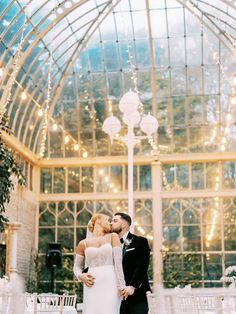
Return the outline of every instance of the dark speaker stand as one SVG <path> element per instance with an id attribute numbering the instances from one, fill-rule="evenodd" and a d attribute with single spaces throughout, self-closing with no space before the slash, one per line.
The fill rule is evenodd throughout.
<path id="1" fill-rule="evenodd" d="M 54 293 L 55 293 L 55 270 L 56 266 L 54 264 L 51 268 L 51 292 Z"/>

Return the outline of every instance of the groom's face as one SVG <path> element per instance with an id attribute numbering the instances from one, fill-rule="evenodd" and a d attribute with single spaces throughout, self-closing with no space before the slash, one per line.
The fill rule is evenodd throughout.
<path id="1" fill-rule="evenodd" d="M 112 220 L 111 222 L 111 226 L 112 232 L 116 232 L 118 234 L 122 231 L 124 226 L 123 221 L 121 217 L 122 216 L 116 215 L 115 215 Z"/>

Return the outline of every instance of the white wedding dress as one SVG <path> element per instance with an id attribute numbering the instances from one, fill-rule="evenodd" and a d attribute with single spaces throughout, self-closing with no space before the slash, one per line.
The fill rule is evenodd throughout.
<path id="1" fill-rule="evenodd" d="M 125 287 L 124 277 L 122 267 L 122 249 L 119 247 L 113 247 L 109 242 L 99 247 L 85 247 L 85 261 L 89 269 L 88 273 L 92 274 L 95 278 L 95 284 L 91 287 L 84 286 L 84 297 L 83 301 L 84 307 L 83 314 L 119 314 L 121 299 L 118 293 L 118 289 Z M 84 257 L 77 254 L 74 268 L 74 272 L 77 278 L 81 274 L 84 261 Z"/>

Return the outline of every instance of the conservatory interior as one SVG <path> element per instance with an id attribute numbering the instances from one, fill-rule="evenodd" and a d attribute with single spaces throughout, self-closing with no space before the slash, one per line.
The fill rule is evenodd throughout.
<path id="1" fill-rule="evenodd" d="M 133 220 L 132 229 L 136 235 L 147 238 L 151 251 L 148 273 L 153 292 L 148 294 L 149 313 L 192 313 L 236 313 L 236 181 L 236 1 L 230 0 L 2 0 L 0 4 L 0 276 L 0 313 L 4 302 L 4 293 L 11 290 L 15 281 L 27 297 L 53 292 L 58 295 L 76 295 L 77 311 L 82 314 L 83 286 L 72 273 L 76 246 L 86 235 L 87 224 L 94 213 L 103 213 L 112 216 L 119 211 L 129 213 Z M 47 253 L 50 247 L 60 251 L 61 265 L 52 270 L 47 264 Z M 228 294 L 231 298 L 224 305 L 216 303 Z M 193 306 L 188 312 L 183 310 L 185 302 Z M 164 303 L 170 305 L 163 310 Z"/>

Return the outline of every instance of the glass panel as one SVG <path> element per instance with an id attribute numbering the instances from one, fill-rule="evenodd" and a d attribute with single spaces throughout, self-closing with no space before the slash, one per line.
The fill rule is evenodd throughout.
<path id="1" fill-rule="evenodd" d="M 172 190 L 174 187 L 175 182 L 174 181 L 174 173 L 175 167 L 172 163 L 171 165 L 167 164 L 163 164 L 162 167 L 162 181 L 163 189 L 166 190 Z"/>
<path id="2" fill-rule="evenodd" d="M 112 192 L 116 193 L 122 191 L 122 180 L 123 182 L 122 173 L 122 166 L 111 166 L 111 172 L 109 188 L 110 192 Z"/>
<path id="3" fill-rule="evenodd" d="M 64 168 L 55 168 L 54 171 L 54 179 L 53 192 L 56 193 L 65 193 L 65 172 Z"/>
<path id="4" fill-rule="evenodd" d="M 202 72 L 201 68 L 195 67 L 188 67 L 187 70 L 187 80 L 188 80 L 187 84 L 188 88 L 187 91 L 189 95 L 201 95 L 202 93 Z"/>
<path id="5" fill-rule="evenodd" d="M 200 232 L 200 228 L 197 226 L 183 226 L 183 251 L 200 251 L 201 249 Z"/>
<path id="6" fill-rule="evenodd" d="M 91 167 L 83 167 L 82 170 L 82 179 L 81 177 L 82 185 L 82 192 L 85 193 L 92 193 L 94 188 L 93 172 L 93 168 Z"/>
<path id="7" fill-rule="evenodd" d="M 197 164 L 192 164 L 192 189 L 195 190 L 200 189 L 204 189 L 204 164 L 202 163 L 195 163 Z"/>
<path id="8" fill-rule="evenodd" d="M 65 253 L 69 252 L 73 253 L 74 251 L 74 229 L 72 228 L 63 228 L 59 227 L 58 230 L 58 242 L 60 242 L 62 246 L 62 252 Z"/>
<path id="9" fill-rule="evenodd" d="M 72 281 L 73 279 L 73 271 L 74 257 L 71 255 L 64 255 L 63 253 L 62 258 L 62 268 L 57 273 L 56 279 L 63 282 L 66 281 Z M 64 250 L 63 248 L 63 252 L 64 254 Z"/>
<path id="10" fill-rule="evenodd" d="M 204 280 L 210 281 L 213 280 L 220 280 L 220 279 L 222 276 L 222 270 L 221 255 L 207 254 L 205 255 L 204 256 Z"/>
<path id="11" fill-rule="evenodd" d="M 84 210 L 78 214 L 77 219 L 77 225 L 83 226 L 87 226 L 88 223 L 91 218 L 92 215 L 86 210 Z"/>
<path id="12" fill-rule="evenodd" d="M 173 127 L 173 136 L 174 148 L 174 152 L 186 152 L 187 148 L 188 150 L 187 139 L 187 132 L 186 128 L 175 127 L 174 129 Z"/>
<path id="13" fill-rule="evenodd" d="M 235 251 L 236 249 L 236 224 L 228 224 L 224 226 L 224 236 L 225 250 L 230 251 Z"/>
<path id="14" fill-rule="evenodd" d="M 182 97 L 173 97 L 173 115 L 174 123 L 177 124 L 185 124 L 185 99 Z"/>
<path id="15" fill-rule="evenodd" d="M 68 193 L 79 193 L 80 191 L 80 168 L 69 168 L 68 171 Z"/>
<path id="16" fill-rule="evenodd" d="M 96 191 L 99 192 L 108 192 L 109 188 L 109 180 L 110 182 L 109 173 L 109 168 L 107 167 L 97 167 L 96 172 Z"/>
<path id="17" fill-rule="evenodd" d="M 86 238 L 86 227 L 80 227 L 76 229 L 76 242 L 77 244 L 82 240 Z"/>
<path id="18" fill-rule="evenodd" d="M 221 251 L 221 229 L 220 225 L 216 224 L 214 221 L 214 215 L 213 218 L 209 219 L 210 223 L 208 225 L 204 225 L 203 228 L 204 246 L 204 250 L 207 251 Z"/>
<path id="19" fill-rule="evenodd" d="M 190 210 L 188 209 L 184 211 L 183 218 L 183 223 L 186 224 L 196 224 L 200 222 L 199 217 L 199 215 L 197 211 L 193 210 Z"/>
<path id="20" fill-rule="evenodd" d="M 40 228 L 39 231 L 39 245 L 38 247 L 39 253 L 45 253 L 47 248 L 47 244 L 50 242 L 55 242 L 55 229 L 51 228 Z"/>
<path id="21" fill-rule="evenodd" d="M 146 191 L 151 190 L 152 184 L 151 171 L 151 167 L 148 165 L 142 165 L 144 166 L 139 166 L 139 171 L 140 191 Z"/>
<path id="22" fill-rule="evenodd" d="M 188 116 L 189 120 L 190 121 L 193 123 L 201 123 L 203 118 L 202 117 L 202 111 L 201 98 L 196 96 L 192 96 L 194 97 L 188 97 L 187 100 L 189 113 L 188 111 L 189 118 Z"/>
<path id="23" fill-rule="evenodd" d="M 201 273 L 201 255 L 193 254 L 164 254 L 163 258 L 164 266 L 164 286 L 169 288 L 173 288 L 177 286 L 183 287 L 189 284 L 193 287 L 200 287 L 202 278 Z"/>
<path id="24" fill-rule="evenodd" d="M 52 193 L 52 169 L 41 169 L 40 186 L 40 192 L 43 193 L 47 194 L 48 193 Z"/>
<path id="25" fill-rule="evenodd" d="M 180 222 L 180 214 L 178 210 L 171 208 L 172 209 L 165 210 L 163 213 L 163 224 L 179 224 Z"/>
<path id="26" fill-rule="evenodd" d="M 169 251 L 173 251 L 175 252 L 180 251 L 180 235 L 181 237 L 180 231 L 180 227 L 170 226 L 164 226 L 163 229 L 163 247 Z"/>
<path id="27" fill-rule="evenodd" d="M 216 178 L 218 176 L 217 182 L 218 182 L 219 176 L 219 174 L 217 174 L 218 170 L 218 164 L 216 163 L 206 163 L 206 188 L 209 189 L 213 189 L 215 188 Z"/>
<path id="28" fill-rule="evenodd" d="M 51 213 L 47 211 L 45 212 L 44 213 L 40 215 L 39 220 L 39 226 L 55 226 L 55 216 Z"/>
<path id="29" fill-rule="evenodd" d="M 236 265 L 236 255 L 235 253 L 233 254 L 225 254 L 225 268 L 227 268 L 227 267 Z"/>
<path id="30" fill-rule="evenodd" d="M 176 167 L 176 185 L 177 183 L 176 189 L 181 190 L 189 188 L 189 170 L 188 165 L 182 164 L 177 164 Z"/>
<path id="31" fill-rule="evenodd" d="M 73 214 L 72 214 L 67 210 L 63 211 L 58 217 L 58 225 L 61 226 L 70 226 L 74 224 L 74 219 Z"/>
<path id="32" fill-rule="evenodd" d="M 233 162 L 225 162 L 222 164 L 223 168 L 223 187 L 227 189 L 231 189 L 236 187 L 235 176 L 235 163 Z"/>
<path id="33" fill-rule="evenodd" d="M 229 198 L 224 198 L 223 200 L 224 216 L 224 220 L 225 224 L 230 223 L 228 224 L 236 223 L 236 200 L 234 197 L 233 199 Z"/>

